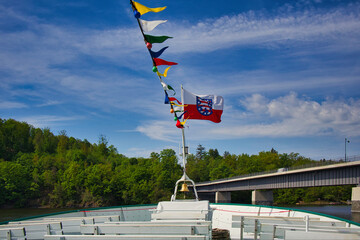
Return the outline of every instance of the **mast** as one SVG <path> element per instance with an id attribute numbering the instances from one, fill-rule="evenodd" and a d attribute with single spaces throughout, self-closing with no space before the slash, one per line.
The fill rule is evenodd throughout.
<path id="1" fill-rule="evenodd" d="M 184 128 L 180 129 L 182 130 L 182 149 L 183 165 L 183 169 L 185 175 L 186 173 L 186 155 L 187 153 L 185 147 L 186 149 L 185 140 L 185 132 Z M 183 86 L 181 83 L 181 100 L 182 104 L 184 102 L 183 99 Z M 184 113 L 184 104 L 182 107 Z"/>
<path id="2" fill-rule="evenodd" d="M 190 182 L 192 185 L 196 200 L 197 201 L 199 201 L 197 192 L 195 182 L 187 176 L 186 171 L 186 158 L 187 154 L 185 140 L 185 131 L 183 127 L 182 130 L 182 149 L 183 167 L 183 175 L 176 183 L 174 193 L 172 196 L 171 201 L 175 201 L 176 199 L 177 192 L 178 186 L 179 183 L 182 182 L 186 184 L 186 182 Z M 184 108 L 184 102 L 183 91 L 183 87 L 181 84 L 181 101 L 183 104 L 182 108 Z"/>

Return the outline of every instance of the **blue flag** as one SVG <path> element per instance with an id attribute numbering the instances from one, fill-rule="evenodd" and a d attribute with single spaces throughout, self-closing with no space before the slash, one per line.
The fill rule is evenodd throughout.
<path id="1" fill-rule="evenodd" d="M 153 52 L 153 51 L 149 49 L 150 51 L 151 57 L 154 58 L 158 58 L 168 47 L 168 46 L 163 48 L 157 52 Z"/>

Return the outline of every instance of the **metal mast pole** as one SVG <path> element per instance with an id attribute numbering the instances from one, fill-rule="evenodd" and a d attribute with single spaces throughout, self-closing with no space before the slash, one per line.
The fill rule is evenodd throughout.
<path id="1" fill-rule="evenodd" d="M 182 148 L 183 146 L 182 150 L 183 164 L 183 169 L 185 175 L 186 173 L 186 156 L 185 145 L 186 147 L 185 142 L 185 133 L 184 128 L 180 129 L 182 130 Z M 183 94 L 183 85 L 181 85 L 181 101 L 183 104 L 182 103 L 183 113 L 184 111 Z"/>
<path id="2" fill-rule="evenodd" d="M 180 183 L 181 182 L 187 183 L 185 182 L 191 182 L 194 192 L 196 200 L 196 201 L 200 201 L 199 200 L 196 188 L 195 182 L 188 177 L 186 173 L 186 152 L 185 139 L 185 135 L 184 128 L 182 128 L 182 141 L 183 147 L 182 151 L 183 159 L 183 171 L 184 169 L 183 176 L 176 182 L 175 187 L 174 193 L 172 196 L 171 201 L 175 201 L 176 200 L 176 196 L 179 182 Z M 182 105 L 184 105 L 183 96 L 183 87 L 181 84 L 181 99 Z M 184 106 L 183 107 L 184 109 Z"/>

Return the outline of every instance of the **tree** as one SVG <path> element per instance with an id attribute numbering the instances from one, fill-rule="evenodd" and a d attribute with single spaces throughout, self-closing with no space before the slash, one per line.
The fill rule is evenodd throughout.
<path id="1" fill-rule="evenodd" d="M 60 131 L 57 137 L 48 128 L 42 129 L 33 127 L 27 123 L 0 119 L 0 206 L 7 205 L 16 207 L 36 204 L 57 207 L 73 206 L 80 207 L 94 207 L 119 204 L 132 204 L 155 203 L 161 200 L 169 200 L 176 182 L 183 173 L 174 149 L 165 149 L 159 153 L 152 152 L 149 158 L 127 157 L 119 153 L 113 145 L 108 146 L 109 142 L 105 135 L 100 135 L 98 142 L 92 144 L 86 140 L 82 140 L 67 136 L 66 131 Z M 200 182 L 264 171 L 279 168 L 297 166 L 315 162 L 310 159 L 304 157 L 297 153 L 286 153 L 280 154 L 275 150 L 259 152 L 255 155 L 242 154 L 237 155 L 226 152 L 220 157 L 217 149 L 210 149 L 207 153 L 204 147 L 199 144 L 195 155 L 189 154 L 187 158 L 187 175 L 196 182 Z M 329 201 L 345 201 L 351 198 L 351 186 L 332 187 L 285 189 L 274 190 L 274 199 L 277 204 L 288 204 L 300 201 L 310 202 L 319 199 Z M 248 201 L 250 197 L 250 192 L 243 197 L 235 196 L 241 201 Z"/>
<path id="2" fill-rule="evenodd" d="M 69 165 L 60 178 L 60 186 L 58 186 L 58 189 L 54 189 L 54 198 L 59 197 L 63 199 L 63 204 L 67 204 L 62 206 L 62 207 L 66 206 L 70 207 L 71 206 L 76 206 L 76 204 L 80 203 L 81 197 L 80 199 L 81 194 L 84 190 L 84 181 L 85 177 L 83 168 L 79 163 L 75 162 L 70 162 L 70 164 Z M 60 193 L 62 195 L 60 196 L 56 195 L 56 193 Z"/>
<path id="3" fill-rule="evenodd" d="M 98 149 L 100 153 L 101 154 L 107 156 L 109 152 L 109 150 L 107 146 L 108 144 L 108 140 L 106 136 L 102 134 L 99 136 L 98 143 Z"/>
<path id="4" fill-rule="evenodd" d="M 278 164 L 279 160 L 279 157 L 277 152 L 276 151 L 272 152 L 266 152 L 262 151 L 264 152 L 259 152 L 258 157 L 260 161 L 261 161 L 265 171 L 276 169 L 280 167 Z"/>
<path id="5" fill-rule="evenodd" d="M 225 158 L 229 155 L 231 154 L 227 151 L 225 151 L 223 155 L 223 158 Z"/>
<path id="6" fill-rule="evenodd" d="M 0 163 L 0 185 L 2 185 L 1 191 L 5 198 L 1 200 L 8 204 L 15 204 L 15 206 L 20 207 L 25 206 L 27 202 L 27 199 L 31 198 L 31 194 L 30 189 L 32 180 L 31 173 L 27 171 L 27 169 L 22 166 L 18 163 L 4 161 Z"/>
<path id="7" fill-rule="evenodd" d="M 112 177 L 113 173 L 110 164 L 99 164 L 90 166 L 85 169 L 85 174 L 84 185 L 88 191 L 91 195 L 92 199 L 86 199 L 87 201 L 82 200 L 83 204 L 86 202 L 91 202 L 95 205 L 99 205 L 108 204 L 112 202 L 111 195 L 111 191 L 110 184 Z"/>
<path id="8" fill-rule="evenodd" d="M 222 162 L 219 166 L 210 170 L 210 180 L 214 180 L 218 179 L 227 178 L 230 176 L 230 169 L 226 166 L 224 162 Z"/>
<path id="9" fill-rule="evenodd" d="M 33 151 L 33 145 L 31 141 L 30 132 L 33 127 L 24 122 L 18 122 L 13 119 L 3 120 L 0 117 L 0 158 L 9 161 L 13 160 L 18 152 L 28 153 Z"/>
<path id="10" fill-rule="evenodd" d="M 196 150 L 196 158 L 201 159 L 203 159 L 206 154 L 205 149 L 201 144 L 199 144 Z"/>
<path id="11" fill-rule="evenodd" d="M 219 157 L 220 157 L 219 153 L 217 149 L 209 149 L 208 153 L 211 158 L 215 159 Z"/>
<path id="12" fill-rule="evenodd" d="M 277 151 L 276 151 L 273 147 L 270 152 L 273 153 L 277 154 L 279 152 Z"/>
<path id="13" fill-rule="evenodd" d="M 57 139 L 50 130 L 49 128 L 40 129 L 38 128 L 36 129 L 32 129 L 33 143 L 35 148 L 35 152 L 40 153 L 55 153 L 58 144 L 58 140 Z"/>
<path id="14" fill-rule="evenodd" d="M 68 149 L 68 145 L 69 139 L 67 135 L 65 130 L 61 130 L 63 131 L 60 131 L 58 137 L 57 135 L 58 140 L 57 151 L 59 153 L 66 153 L 64 152 Z"/>

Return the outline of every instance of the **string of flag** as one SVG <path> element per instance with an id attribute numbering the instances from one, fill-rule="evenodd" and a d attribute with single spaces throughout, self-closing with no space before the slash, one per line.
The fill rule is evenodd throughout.
<path id="1" fill-rule="evenodd" d="M 169 69 L 173 66 L 179 63 L 169 61 L 159 58 L 169 46 L 164 47 L 157 51 L 152 51 L 153 44 L 160 44 L 173 37 L 168 36 L 155 36 L 143 33 L 145 32 L 149 32 L 155 29 L 159 25 L 167 22 L 167 20 L 162 20 L 148 21 L 140 18 L 145 14 L 149 12 L 160 12 L 166 9 L 166 7 L 162 7 L 152 8 L 145 6 L 137 2 L 130 0 L 135 18 L 137 19 L 139 27 L 144 38 L 145 43 L 153 62 L 153 67 L 152 71 L 156 73 L 164 90 L 165 96 L 165 104 L 170 104 L 170 113 L 174 114 L 174 119 L 178 128 L 183 128 L 187 120 L 181 121 L 182 116 L 183 118 L 184 112 L 180 109 L 175 109 L 175 106 L 181 107 L 182 106 L 181 102 L 174 97 L 169 97 L 169 93 L 171 90 L 172 96 L 176 95 L 175 89 L 163 81 L 161 77 L 167 77 Z M 161 73 L 157 67 L 163 65 L 169 66 Z M 178 113 L 180 114 L 178 117 Z M 178 104 L 174 103 L 177 102 Z"/>
<path id="2" fill-rule="evenodd" d="M 134 16 L 136 18 L 147 48 L 153 63 L 152 71 L 156 73 L 159 79 L 165 94 L 165 104 L 169 104 L 170 108 L 170 113 L 174 114 L 174 121 L 176 121 L 176 127 L 183 128 L 188 119 L 192 119 L 209 120 L 216 123 L 220 123 L 223 109 L 223 99 L 221 96 L 211 95 L 196 95 L 189 92 L 182 88 L 183 99 L 183 103 L 174 97 L 176 93 L 173 87 L 172 87 L 163 81 L 162 77 L 168 77 L 168 72 L 171 66 L 178 65 L 178 63 L 169 61 L 159 58 L 169 46 L 164 47 L 157 51 L 152 50 L 154 44 L 161 44 L 173 37 L 167 36 L 156 36 L 144 34 L 152 31 L 159 25 L 167 22 L 167 20 L 160 20 L 148 21 L 141 18 L 145 13 L 152 12 L 158 13 L 166 9 L 166 6 L 162 7 L 150 8 L 132 0 L 129 0 L 133 10 Z M 163 73 L 159 72 L 158 66 L 164 66 L 162 65 L 168 66 Z M 168 97 L 170 92 L 173 97 Z"/>

